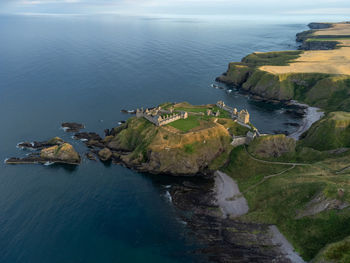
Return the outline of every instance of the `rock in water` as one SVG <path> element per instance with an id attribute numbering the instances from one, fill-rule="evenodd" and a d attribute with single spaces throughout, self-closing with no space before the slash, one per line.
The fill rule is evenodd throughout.
<path id="1" fill-rule="evenodd" d="M 64 122 L 66 123 L 62 123 L 61 126 L 66 132 L 79 132 L 80 130 L 85 128 L 86 127 L 82 124 L 71 122 Z"/>
<path id="2" fill-rule="evenodd" d="M 60 145 L 64 143 L 64 142 L 61 138 L 57 137 L 55 137 L 47 141 L 37 142 L 36 141 L 32 142 L 23 142 L 18 144 L 17 146 L 20 148 L 40 149 L 47 147 L 56 145 Z"/>
<path id="3" fill-rule="evenodd" d="M 80 155 L 76 152 L 72 145 L 69 144 L 69 143 L 65 143 L 61 145 L 58 145 L 43 149 L 40 153 L 40 157 L 44 160 L 55 162 L 59 162 L 71 164 L 79 164 L 81 159 L 80 160 Z"/>
<path id="4" fill-rule="evenodd" d="M 106 162 L 104 161 L 108 161 L 110 160 L 112 156 L 112 152 L 107 148 L 105 148 L 103 149 L 98 152 L 98 157 L 99 155 L 100 160 Z"/>

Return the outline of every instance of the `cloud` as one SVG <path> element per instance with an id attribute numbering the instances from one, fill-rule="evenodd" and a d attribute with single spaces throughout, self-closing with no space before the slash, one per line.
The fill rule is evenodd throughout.
<path id="1" fill-rule="evenodd" d="M 0 0 L 0 10 L 6 10 L 9 12 L 24 12 L 65 13 L 69 12 L 76 13 L 128 13 L 132 14 L 145 13 L 171 14 L 226 15 L 243 15 L 247 14 L 254 15 L 296 15 L 329 14 L 341 14 L 345 15 L 349 14 L 350 4 L 350 0 L 316 0 L 312 1 L 298 0 L 289 1 L 273 0 L 11 0 Z"/>

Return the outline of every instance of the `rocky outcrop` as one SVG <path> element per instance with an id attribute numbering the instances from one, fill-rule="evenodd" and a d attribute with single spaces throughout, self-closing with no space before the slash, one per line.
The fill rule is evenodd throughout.
<path id="1" fill-rule="evenodd" d="M 112 156 L 112 152 L 107 148 L 105 148 L 101 150 L 98 153 L 98 155 L 101 161 L 105 162 L 110 160 Z"/>
<path id="2" fill-rule="evenodd" d="M 85 128 L 86 127 L 82 124 L 73 122 L 65 122 L 61 124 L 61 127 L 67 132 L 79 132 L 80 130 Z"/>
<path id="3" fill-rule="evenodd" d="M 118 152 L 120 160 L 127 166 L 141 171 L 159 174 L 184 175 L 193 175 L 205 172 L 210 162 L 223 152 L 225 148 L 231 142 L 231 136 L 225 127 L 214 122 L 208 123 L 209 127 L 194 132 L 190 132 L 182 134 L 173 130 L 169 127 L 157 127 L 151 123 L 144 119 L 133 118 L 128 121 L 126 128 L 122 129 L 118 128 L 118 132 L 113 136 L 108 136 L 103 140 L 107 148 L 114 152 Z"/>
<path id="4" fill-rule="evenodd" d="M 61 143 L 61 144 L 41 149 L 41 151 L 39 152 L 32 153 L 27 156 L 23 158 L 19 158 L 15 157 L 5 160 L 5 164 L 22 164 L 39 163 L 43 164 L 48 163 L 56 163 L 71 164 L 75 165 L 80 164 L 81 159 L 79 154 L 75 150 L 71 144 L 67 143 Z"/>
<path id="5" fill-rule="evenodd" d="M 60 145 L 64 143 L 64 142 L 61 138 L 57 137 L 55 137 L 47 141 L 37 142 L 36 141 L 32 142 L 22 142 L 17 145 L 18 148 L 22 148 L 37 149 L 42 149 L 46 147 L 57 145 Z"/>
<path id="6" fill-rule="evenodd" d="M 53 162 L 72 164 L 79 164 L 80 162 L 80 157 L 71 144 L 67 143 L 65 143 L 61 145 L 58 145 L 47 148 L 42 149 L 40 153 L 40 158 L 41 158 L 46 161 Z"/>
<path id="7" fill-rule="evenodd" d="M 277 158 L 287 153 L 291 153 L 295 152 L 296 142 L 295 140 L 286 136 L 282 134 L 277 134 L 279 135 L 275 135 L 263 136 L 258 138 L 252 142 L 249 146 L 249 150 L 256 156 L 263 158 Z"/>

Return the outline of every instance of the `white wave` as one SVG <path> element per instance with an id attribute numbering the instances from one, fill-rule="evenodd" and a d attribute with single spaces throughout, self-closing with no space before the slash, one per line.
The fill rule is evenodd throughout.
<path id="1" fill-rule="evenodd" d="M 64 130 L 65 132 L 70 128 L 66 127 L 60 127 L 60 129 Z"/>
<path id="2" fill-rule="evenodd" d="M 48 161 L 44 163 L 45 166 L 49 166 L 53 164 L 54 164 L 54 162 L 50 162 Z"/>
<path id="3" fill-rule="evenodd" d="M 18 144 L 17 142 L 16 148 L 21 149 L 23 149 L 23 147 L 19 146 L 21 144 L 25 142 L 19 142 Z"/>
<path id="4" fill-rule="evenodd" d="M 171 188 L 173 186 L 171 185 L 163 185 L 164 188 L 167 189 Z"/>
<path id="5" fill-rule="evenodd" d="M 4 163 L 5 165 L 6 163 L 9 159 L 10 158 L 5 158 Z"/>
<path id="6" fill-rule="evenodd" d="M 169 192 L 170 191 L 166 191 L 165 195 L 164 196 L 168 199 L 171 204 L 172 202 L 172 198 Z"/>
<path id="7" fill-rule="evenodd" d="M 85 138 L 81 138 L 83 139 L 80 139 L 80 141 L 85 142 L 89 140 Z"/>
<path id="8" fill-rule="evenodd" d="M 180 219 L 177 219 L 177 221 L 184 225 L 188 225 L 186 224 L 188 223 Z"/>

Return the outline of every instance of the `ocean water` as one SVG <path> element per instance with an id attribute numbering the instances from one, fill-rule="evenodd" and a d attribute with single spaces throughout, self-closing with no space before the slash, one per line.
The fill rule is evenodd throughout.
<path id="1" fill-rule="evenodd" d="M 26 140 L 45 140 L 55 136 L 59 136 L 72 143 L 81 153 L 85 147 L 59 128 L 62 121 L 84 122 L 88 130 L 102 133 L 103 129 L 116 126 L 119 121 L 128 118 L 119 110 L 151 106 L 168 101 L 186 101 L 197 104 L 214 103 L 219 99 L 239 109 L 247 108 L 251 115 L 252 122 L 263 132 L 272 132 L 279 129 L 290 130 L 284 122 L 301 122 L 284 113 L 284 108 L 254 102 L 236 92 L 229 93 L 209 87 L 216 77 L 226 70 L 228 62 L 235 61 L 252 52 L 291 49 L 296 49 L 295 34 L 307 28 L 304 23 L 265 23 L 257 21 L 186 19 L 175 18 L 169 19 L 109 16 L 0 16 L 0 160 L 14 156 L 24 156 L 27 152 L 16 148 L 17 143 Z M 182 179 L 141 174 L 116 165 L 108 166 L 84 159 L 81 165 L 74 169 L 57 165 L 45 166 L 34 165 L 10 166 L 0 163 L 0 263 L 33 262 L 191 262 L 204 260 L 192 253 L 197 244 L 168 198 L 166 186 Z"/>

